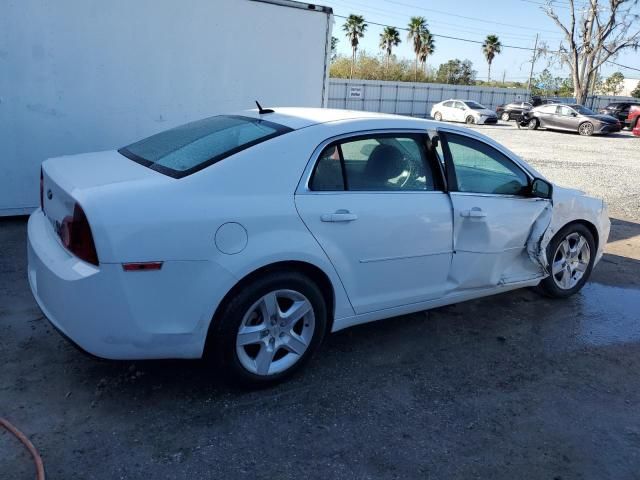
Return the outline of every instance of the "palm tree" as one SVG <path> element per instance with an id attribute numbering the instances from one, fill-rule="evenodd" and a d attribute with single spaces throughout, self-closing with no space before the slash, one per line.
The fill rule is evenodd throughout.
<path id="1" fill-rule="evenodd" d="M 363 16 L 350 14 L 343 26 L 343 30 L 350 42 L 352 47 L 352 58 L 350 78 L 353 78 L 353 75 L 356 58 L 357 49 L 359 44 L 359 39 L 363 37 L 366 29 L 368 25 L 364 21 Z"/>
<path id="2" fill-rule="evenodd" d="M 482 49 L 488 63 L 488 82 L 490 82 L 491 74 L 491 68 L 492 62 L 496 55 L 500 53 L 502 47 L 501 43 L 496 35 L 488 35 L 482 45 Z"/>
<path id="3" fill-rule="evenodd" d="M 383 31 L 380 35 L 380 48 L 385 52 L 386 58 L 386 69 L 388 69 L 393 47 L 397 46 L 401 43 L 400 34 L 398 30 L 394 27 L 385 27 Z"/>
<path id="4" fill-rule="evenodd" d="M 422 42 L 422 36 L 425 31 L 428 31 L 427 26 L 427 22 L 424 17 L 418 16 L 420 17 L 411 17 L 408 26 L 408 40 L 413 40 L 413 48 L 415 55 L 415 78 L 417 81 L 418 64 Z"/>
<path id="5" fill-rule="evenodd" d="M 435 41 L 431 33 L 427 30 L 421 35 L 421 46 L 420 51 L 419 58 L 426 75 L 426 61 L 428 57 L 434 53 L 435 49 Z"/>

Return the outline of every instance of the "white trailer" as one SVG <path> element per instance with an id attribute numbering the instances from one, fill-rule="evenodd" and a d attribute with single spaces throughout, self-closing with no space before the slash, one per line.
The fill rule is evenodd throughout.
<path id="1" fill-rule="evenodd" d="M 154 133 L 192 120 L 224 112 L 254 107 L 256 98 L 264 106 L 326 106 L 328 94 L 328 64 L 331 46 L 332 12 L 330 8 L 287 0 L 192 0 L 188 2 L 147 0 L 67 0 L 60 2 L 45 0 L 1 2 L 0 13 L 0 216 L 27 214 L 39 205 L 38 185 L 40 162 L 49 157 L 117 148 Z"/>

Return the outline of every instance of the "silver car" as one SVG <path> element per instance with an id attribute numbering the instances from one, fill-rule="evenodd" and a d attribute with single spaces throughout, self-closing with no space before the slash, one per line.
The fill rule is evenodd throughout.
<path id="1" fill-rule="evenodd" d="M 529 115 L 531 119 L 528 124 L 529 129 L 536 129 L 540 127 L 548 129 L 578 132 L 582 135 L 589 136 L 595 134 L 604 134 L 621 131 L 622 127 L 621 123 L 615 118 L 609 115 L 597 114 L 591 110 L 581 105 L 577 104 L 566 105 L 564 104 L 549 104 L 536 107 L 530 111 Z"/>

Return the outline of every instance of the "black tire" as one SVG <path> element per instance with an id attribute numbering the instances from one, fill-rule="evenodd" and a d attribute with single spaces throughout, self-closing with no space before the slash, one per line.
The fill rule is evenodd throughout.
<path id="1" fill-rule="evenodd" d="M 475 118 L 472 116 L 470 115 L 466 117 L 465 122 L 466 124 L 470 125 L 475 123 Z"/>
<path id="2" fill-rule="evenodd" d="M 501 115 L 501 120 L 505 121 L 509 121 L 511 118 L 510 119 L 510 114 L 507 112 L 503 112 Z"/>
<path id="3" fill-rule="evenodd" d="M 562 228 L 553 238 L 549 244 L 546 252 L 549 265 L 550 275 L 539 284 L 539 291 L 548 296 L 554 298 L 566 298 L 580 291 L 588 280 L 592 270 L 596 254 L 596 246 L 594 238 L 591 232 L 585 225 L 578 223 L 572 223 Z M 590 250 L 590 256 L 588 266 L 580 280 L 571 288 L 567 289 L 561 288 L 553 274 L 551 274 L 552 265 L 555 259 L 556 253 L 561 242 L 573 233 L 577 233 L 586 239 Z"/>
<path id="4" fill-rule="evenodd" d="M 207 341 L 206 358 L 214 361 L 225 379 L 230 383 L 247 388 L 261 388 L 274 385 L 288 378 L 304 366 L 318 349 L 322 342 L 328 326 L 328 312 L 325 298 L 316 283 L 300 272 L 274 271 L 252 280 L 237 290 L 237 294 L 224 303 L 214 317 Z M 265 295 L 276 290 L 292 290 L 300 293 L 308 299 L 313 309 L 315 325 L 312 338 L 306 350 L 293 366 L 282 372 L 266 375 L 259 375 L 248 370 L 242 365 L 236 350 L 236 340 L 239 328 L 245 315 L 254 304 Z"/>
<path id="5" fill-rule="evenodd" d="M 538 129 L 539 125 L 539 121 L 537 119 L 533 118 L 534 119 L 531 119 L 527 125 L 527 128 L 530 130 L 534 130 Z"/>
<path id="6" fill-rule="evenodd" d="M 594 132 L 594 125 L 590 122 L 584 122 L 579 126 L 578 130 L 579 134 L 583 136 L 592 136 Z"/>

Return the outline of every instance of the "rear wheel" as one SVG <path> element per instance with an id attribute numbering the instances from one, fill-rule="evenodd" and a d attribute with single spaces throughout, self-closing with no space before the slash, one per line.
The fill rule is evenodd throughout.
<path id="1" fill-rule="evenodd" d="M 442 114 L 439 112 L 435 112 L 434 117 L 435 120 L 438 121 L 442 121 Z"/>
<path id="2" fill-rule="evenodd" d="M 501 115 L 501 119 L 504 121 L 509 121 L 510 119 L 510 114 L 507 112 L 503 112 Z"/>
<path id="3" fill-rule="evenodd" d="M 591 273 L 596 253 L 596 246 L 593 236 L 587 227 L 581 224 L 570 224 L 562 229 L 551 241 L 547 249 L 547 256 L 549 263 L 550 275 L 541 282 L 540 286 L 544 293 L 555 298 L 566 298 L 579 291 L 587 281 Z"/>
<path id="4" fill-rule="evenodd" d="M 324 336 L 327 323 L 327 307 L 323 296 L 317 285 L 306 276 L 296 272 L 271 272 L 247 284 L 225 305 L 217 316 L 218 324 L 211 339 L 213 351 L 225 376 L 232 382 L 251 387 L 269 386 L 285 379 L 303 366 L 318 348 Z"/>
<path id="5" fill-rule="evenodd" d="M 581 135 L 585 136 L 589 136 L 593 135 L 594 131 L 594 127 L 592 123 L 588 122 L 585 122 L 581 124 L 580 125 L 578 130 L 580 134 Z"/>

